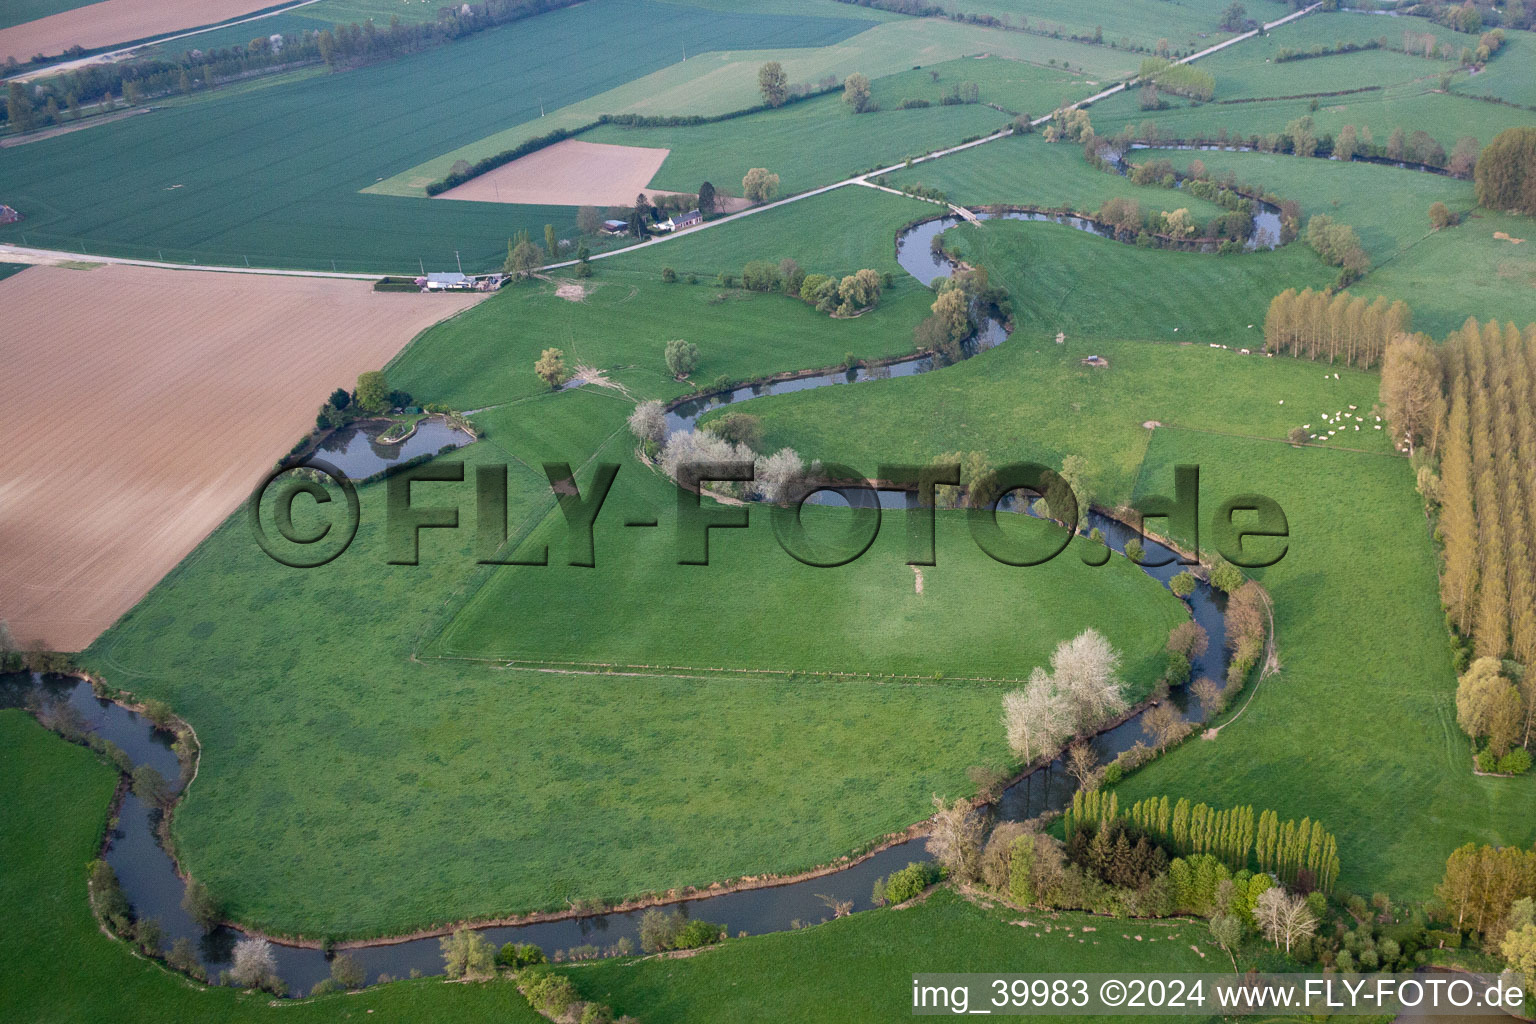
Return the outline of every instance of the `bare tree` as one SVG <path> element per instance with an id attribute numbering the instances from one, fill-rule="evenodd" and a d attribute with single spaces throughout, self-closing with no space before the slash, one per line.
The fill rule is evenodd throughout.
<path id="1" fill-rule="evenodd" d="M 799 455 L 791 448 L 786 447 L 769 456 L 758 456 L 755 461 L 753 486 L 765 501 L 776 502 L 788 499 L 795 488 L 807 476 L 807 467 Z"/>
<path id="2" fill-rule="evenodd" d="M 1089 744 L 1081 741 L 1070 746 L 1065 759 L 1066 771 L 1078 782 L 1080 788 L 1087 790 L 1097 789 L 1102 780 L 1103 772 L 1099 765 L 1097 756 Z"/>
<path id="3" fill-rule="evenodd" d="M 933 827 L 926 844 L 927 851 L 948 870 L 951 877 L 963 882 L 974 881 L 978 868 L 985 825 L 982 814 L 970 806 L 969 802 L 958 797 L 952 805 L 947 805 L 941 796 L 934 795 L 933 802 L 936 810 Z"/>
<path id="4" fill-rule="evenodd" d="M 1186 736 L 1191 727 L 1173 704 L 1164 702 L 1147 711 L 1143 718 L 1142 729 L 1153 741 L 1159 752 Z"/>
<path id="5" fill-rule="evenodd" d="M 1215 681 L 1207 677 L 1203 677 L 1191 685 L 1190 692 L 1196 697 L 1207 719 L 1218 711 L 1223 701 L 1223 695 L 1221 689 Z"/>
<path id="6" fill-rule="evenodd" d="M 229 974 L 239 986 L 246 988 L 256 988 L 276 978 L 276 961 L 270 942 L 264 938 L 256 937 L 238 941 L 233 950 L 233 964 Z"/>
<path id="7" fill-rule="evenodd" d="M 1024 689 L 1005 694 L 1003 719 L 1010 748 L 1025 762 L 1054 747 L 1075 731 L 1068 699 L 1056 687 L 1049 674 L 1042 668 L 1036 668 Z"/>
<path id="8" fill-rule="evenodd" d="M 1282 887 L 1275 886 L 1260 895 L 1254 909 L 1255 920 L 1263 934 L 1279 948 L 1282 943 L 1288 955 L 1296 941 L 1315 932 L 1318 923 L 1303 897 L 1286 893 Z"/>
<path id="9" fill-rule="evenodd" d="M 850 900 L 841 900 L 833 896 L 825 894 L 816 894 L 816 898 L 822 902 L 833 911 L 834 918 L 841 918 L 851 914 L 854 902 Z"/>
<path id="10" fill-rule="evenodd" d="M 1073 705 L 1078 730 L 1089 728 L 1124 710 L 1127 705 L 1118 675 L 1120 656 L 1102 635 L 1091 628 L 1058 646 L 1051 659 L 1054 680 L 1057 687 L 1068 695 Z"/>
<path id="11" fill-rule="evenodd" d="M 664 408 L 661 402 L 653 400 L 638 404 L 627 421 L 632 432 L 638 440 L 660 443 L 666 436 L 666 425 Z"/>

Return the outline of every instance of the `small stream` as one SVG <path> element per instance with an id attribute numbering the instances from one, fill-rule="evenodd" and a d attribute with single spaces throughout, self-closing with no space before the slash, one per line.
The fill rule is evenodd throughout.
<path id="1" fill-rule="evenodd" d="M 674 905 L 691 918 L 720 923 L 732 935 L 791 930 L 832 916 L 821 896 L 852 902 L 856 911 L 871 909 L 873 881 L 912 862 L 930 860 L 920 837 L 897 844 L 847 868 L 804 881 L 682 901 Z M 229 967 L 233 946 L 245 933 L 223 927 L 206 936 L 179 906 L 185 886 L 156 835 L 160 813 L 127 794 L 105 853 L 138 917 L 157 918 L 165 931 L 165 948 L 182 935 L 192 939 L 211 978 Z M 134 712 L 95 697 L 88 684 L 74 677 L 0 676 L 0 706 L 69 703 L 89 728 L 120 746 L 136 764 L 149 763 L 178 786 L 179 766 L 170 748 L 174 739 Z M 511 941 L 537 944 L 549 954 L 589 945 L 601 952 L 626 937 L 638 948 L 641 910 L 480 929 L 496 946 Z M 930 356 L 915 356 L 883 367 L 803 377 L 700 399 L 677 406 L 668 416 L 668 430 L 689 429 L 707 410 L 765 395 L 922 373 L 936 368 Z M 1058 760 L 1033 771 L 1004 791 L 994 810 L 999 820 L 1022 820 L 1066 806 L 1076 785 Z M 443 966 L 437 937 L 347 948 L 369 979 L 439 973 Z M 1208 653 L 1192 665 L 1191 679 L 1209 677 L 1221 684 L 1226 679 L 1224 596 L 1203 582 L 1185 601 L 1210 638 Z M 959 219 L 945 216 L 913 226 L 898 241 L 898 262 L 925 286 L 953 268 L 933 252 L 930 239 Z M 293 995 L 302 995 L 329 974 L 329 963 L 319 949 L 272 943 L 279 973 Z M 384 460 L 364 430 L 324 454 L 349 476 L 364 477 L 384 467 L 362 459 Z M 1089 741 L 1104 764 L 1144 738 L 1140 714 Z M 1122 554 L 1134 530 L 1098 512 L 1089 512 L 1080 527 L 1101 529 L 1110 548 Z M 1173 550 L 1147 539 L 1145 561 L 1171 563 L 1142 569 L 1163 584 L 1182 569 Z M 966 348 L 968 356 L 1002 343 L 1008 337 L 1003 325 L 990 320 Z M 1202 709 L 1179 688 L 1170 699 L 1192 724 L 1203 721 Z M 435 451 L 445 440 L 429 433 L 423 451 Z M 884 491 L 903 505 L 908 496 Z"/>

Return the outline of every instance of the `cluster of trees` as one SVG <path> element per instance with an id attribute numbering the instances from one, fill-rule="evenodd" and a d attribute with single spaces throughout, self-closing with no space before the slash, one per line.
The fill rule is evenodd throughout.
<path id="1" fill-rule="evenodd" d="M 1354 229 L 1348 225 L 1334 222 L 1327 214 L 1316 214 L 1307 221 L 1306 241 L 1327 264 L 1341 268 L 1335 287 L 1342 288 L 1361 277 L 1370 268 L 1370 261 Z"/>
<path id="2" fill-rule="evenodd" d="M 1495 137 L 1476 160 L 1475 185 L 1478 202 L 1487 208 L 1499 210 L 1514 210 L 1529 215 L 1536 214 L 1536 126 L 1521 126 L 1505 130 Z"/>
<path id="3" fill-rule="evenodd" d="M 1536 720 L 1536 679 L 1519 663 L 1491 657 L 1477 658 L 1459 679 L 1456 700 L 1458 724 L 1475 742 L 1486 737 L 1488 745 L 1476 757 L 1481 771 L 1521 775 L 1530 769 L 1532 759 L 1528 748 Z"/>
<path id="4" fill-rule="evenodd" d="M 818 273 L 804 274 L 793 259 L 785 259 L 775 268 L 771 263 L 760 262 L 750 284 L 745 270 L 742 284 L 752 290 L 765 291 L 780 289 L 786 294 L 797 297 L 820 312 L 839 317 L 849 317 L 877 306 L 885 288 L 891 283 L 889 274 L 866 268 L 840 278 Z"/>
<path id="5" fill-rule="evenodd" d="M 1136 199 L 1115 197 L 1102 204 L 1093 219 L 1115 230 L 1116 237 L 1124 241 L 1133 240 L 1142 247 L 1156 246 L 1159 238 L 1181 241 L 1220 239 L 1234 242 L 1243 240 L 1252 233 L 1253 221 L 1250 214 L 1240 211 L 1218 215 L 1203 227 L 1184 206 L 1171 211 L 1148 210 L 1144 213 Z"/>
<path id="6" fill-rule="evenodd" d="M 393 408 L 409 405 L 413 399 L 410 393 L 392 389 L 384 371 L 366 371 L 358 375 L 354 390 L 350 392 L 343 388 L 336 388 L 318 410 L 316 421 L 317 430 L 325 430 L 344 425 L 357 417 L 382 414 Z"/>
<path id="7" fill-rule="evenodd" d="M 1302 888 L 1331 891 L 1339 870 L 1336 837 L 1308 818 L 1280 822 L 1275 811 L 1263 810 L 1256 815 L 1253 806 L 1217 810 L 1201 804 L 1192 805 L 1183 797 L 1170 806 L 1167 796 L 1137 801 L 1125 815 L 1130 821 L 1168 845 L 1177 854 L 1211 855 L 1235 871 L 1252 866 Z M 1068 819 L 1109 819 L 1119 814 L 1115 796 L 1090 792 L 1075 795 Z"/>
<path id="8" fill-rule="evenodd" d="M 1271 300 L 1264 323 L 1265 346 L 1272 352 L 1303 358 L 1367 367 L 1380 363 L 1393 340 L 1411 330 L 1411 310 L 1402 300 L 1390 301 L 1379 295 L 1372 303 L 1347 291 L 1332 293 L 1307 288 L 1299 292 L 1289 288 Z"/>
<path id="9" fill-rule="evenodd" d="M 1045 141 L 1052 143 L 1063 140 L 1087 143 L 1094 138 L 1094 131 L 1088 111 L 1081 109 L 1058 109 L 1053 113 L 1051 122 L 1046 126 L 1042 134 Z"/>
<path id="10" fill-rule="evenodd" d="M 1051 657 L 1051 670 L 1036 666 L 1024 688 L 1007 693 L 1003 699 L 1003 723 L 1009 747 L 1025 763 L 1056 749 L 1072 735 L 1090 734 L 1126 709 L 1127 703 L 1119 673 L 1121 661 L 1119 654 L 1100 633 L 1091 628 L 1057 646 Z"/>
<path id="11" fill-rule="evenodd" d="M 744 176 L 742 182 L 742 196 L 751 203 L 765 203 L 771 200 L 777 192 L 780 182 L 780 176 L 763 168 L 751 168 Z"/>
<path id="12" fill-rule="evenodd" d="M 1444 876 L 1434 891 L 1449 920 L 1453 921 L 1457 929 L 1497 941 L 1508 928 L 1510 911 L 1518 901 L 1536 898 L 1536 850 L 1522 850 L 1516 847 L 1494 847 L 1469 843 L 1454 851 L 1448 856 Z"/>
<path id="13" fill-rule="evenodd" d="M 991 284 L 986 267 L 962 268 L 952 276 L 935 279 L 932 285 L 935 295 L 929 315 L 914 328 L 914 344 L 917 350 L 933 353 L 942 364 L 951 364 L 963 358 L 963 344 L 975 333 L 975 322 L 989 311 L 1004 318 L 1011 314 L 1011 303 L 1005 289 Z"/>
<path id="14" fill-rule="evenodd" d="M 1143 59 L 1139 72 L 1139 78 L 1155 85 L 1161 90 L 1202 102 L 1210 101 L 1214 94 L 1214 76 L 1208 71 L 1186 64 L 1175 63 L 1165 58 L 1155 56 Z"/>
<path id="15" fill-rule="evenodd" d="M 668 912 L 652 907 L 642 915 L 639 929 L 641 948 L 646 953 L 697 948 L 722 941 L 727 937 L 722 925 L 700 920 L 690 920 L 681 908 Z"/>
<path id="16" fill-rule="evenodd" d="M 807 478 L 819 472 L 819 463 L 806 464 L 794 449 L 786 447 L 772 453 L 758 453 L 763 438 L 760 418 L 746 413 L 729 413 L 707 422 L 700 429 L 667 434 L 664 407 L 657 400 L 639 404 L 629 418 L 629 427 L 647 455 L 658 459 L 663 471 L 676 480 L 683 465 L 700 462 L 745 464 L 753 466 L 753 479 L 749 482 L 712 482 L 711 487 L 742 497 L 755 496 L 761 500 L 774 503 L 792 499 Z"/>
<path id="17" fill-rule="evenodd" d="M 1248 580 L 1229 592 L 1225 629 L 1227 646 L 1230 652 L 1226 695 L 1234 695 L 1262 655 L 1267 634 L 1268 609 L 1265 591 L 1256 581 Z"/>
<path id="18" fill-rule="evenodd" d="M 1460 636 L 1473 636 L 1475 656 L 1499 659 L 1511 656 L 1524 665 L 1536 664 L 1536 580 L 1529 568 L 1536 539 L 1536 423 L 1536 325 L 1528 326 L 1523 335 L 1514 325 L 1469 321 L 1450 336 L 1440 350 L 1439 396 L 1420 397 L 1416 423 L 1438 414 L 1430 447 L 1418 453 L 1426 499 L 1439 507 L 1438 534 L 1445 548 L 1441 592 L 1452 625 Z M 1433 379 L 1431 361 L 1422 358 L 1389 381 L 1385 376 L 1382 389 L 1392 418 L 1403 419 L 1402 394 L 1423 396 Z M 1426 426 L 1418 425 L 1416 436 L 1423 436 Z"/>

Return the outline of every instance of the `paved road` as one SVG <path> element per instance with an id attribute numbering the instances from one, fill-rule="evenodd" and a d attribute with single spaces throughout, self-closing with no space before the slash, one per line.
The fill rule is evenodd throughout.
<path id="1" fill-rule="evenodd" d="M 633 252 L 664 243 L 680 236 L 688 236 L 852 185 L 874 187 L 887 191 L 895 190 L 876 185 L 867 179 L 901 170 L 910 165 L 904 162 L 895 164 L 709 221 L 697 227 L 656 237 L 628 246 L 593 255 L 593 261 Z M 64 260 L 86 261 L 191 270 L 334 278 L 375 279 L 385 274 L 365 274 L 191 265 L 142 260 L 91 256 L 65 251 L 32 249 L 0 244 L 0 258 L 12 253 L 18 262 L 40 262 Z M 1278 20 L 1264 24 L 1262 28 L 1238 35 L 1182 59 L 1177 63 L 1188 63 L 1224 49 L 1306 15 L 1323 5 L 1318 2 Z M 975 140 L 932 152 L 912 159 L 912 165 L 935 160 L 1010 136 L 1014 130 L 1010 127 Z M 1085 107 L 1124 90 L 1135 84 L 1134 80 L 1116 85 L 1063 108 L 1069 110 Z M 575 259 L 544 265 L 543 270 L 556 270 L 574 266 Z M 1039 126 L 1050 120 L 1054 113 L 1031 120 L 1031 126 Z M 957 215 L 966 216 L 968 212 L 951 205 Z M 315 1 L 305 0 L 297 6 Z"/>

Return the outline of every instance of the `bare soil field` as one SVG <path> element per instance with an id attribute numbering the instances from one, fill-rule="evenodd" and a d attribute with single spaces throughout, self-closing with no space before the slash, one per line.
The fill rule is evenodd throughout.
<path id="1" fill-rule="evenodd" d="M 24 61 L 35 55 L 57 56 L 74 45 L 94 49 L 215 23 L 273 6 L 276 0 L 104 0 L 97 3 L 63 12 L 0 31 L 0 60 L 11 57 Z"/>
<path id="2" fill-rule="evenodd" d="M 669 149 L 603 144 L 567 139 L 515 160 L 441 194 L 436 198 L 537 205 L 592 206 L 633 206 L 638 192 L 653 197 L 678 194 L 651 190 L 647 186 L 669 154 Z"/>
<path id="3" fill-rule="evenodd" d="M 209 273 L 109 265 L 86 271 L 38 265 L 0 282 L 6 329 L 0 333 L 0 380 L 7 382 L 7 435 L 0 450 L 0 613 L 17 640 L 61 650 L 80 650 L 119 617 L 226 517 L 313 423 L 314 412 L 334 386 L 350 386 L 359 372 L 380 367 L 425 327 L 476 302 L 477 295 L 377 294 L 363 281 Z"/>

